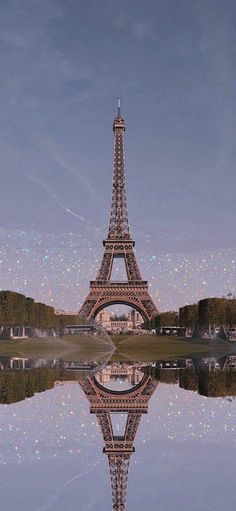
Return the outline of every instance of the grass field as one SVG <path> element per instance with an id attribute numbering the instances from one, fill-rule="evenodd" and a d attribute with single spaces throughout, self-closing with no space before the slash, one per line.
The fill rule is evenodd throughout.
<path id="1" fill-rule="evenodd" d="M 112 360 L 147 361 L 162 359 L 185 358 L 200 355 L 222 355 L 231 352 L 236 352 L 236 348 L 228 343 L 220 341 L 196 340 L 166 336 L 138 335 L 119 335 L 110 337 L 116 348 L 115 351 L 108 337 L 101 338 L 90 336 L 72 335 L 74 336 L 66 336 L 60 339 L 55 339 L 51 337 L 45 338 L 0 341 L 0 355 L 7 355 L 30 358 L 61 358 L 69 360 L 78 360 L 89 359 L 94 360 L 112 357 Z"/>
<path id="2" fill-rule="evenodd" d="M 228 343 L 221 341 L 211 341 L 199 339 L 195 340 L 189 339 L 184 337 L 180 338 L 173 336 L 155 336 L 150 335 L 126 336 L 121 336 L 112 336 L 112 340 L 116 347 L 116 351 L 113 353 L 112 360 L 139 360 L 146 361 L 162 359 L 186 358 L 199 355 L 199 356 L 213 354 L 211 355 L 219 356 L 236 350 Z"/>
<path id="3" fill-rule="evenodd" d="M 104 354 L 107 358 L 107 353 L 111 353 L 113 346 L 109 341 L 109 337 L 102 339 L 97 337 L 91 336 L 74 335 L 70 336 L 69 335 L 61 338 L 44 337 L 39 339 L 1 340 L 0 343 L 0 355 L 7 355 L 30 358 L 61 358 L 69 360 L 79 360 L 90 359 L 94 360 L 101 357 Z"/>

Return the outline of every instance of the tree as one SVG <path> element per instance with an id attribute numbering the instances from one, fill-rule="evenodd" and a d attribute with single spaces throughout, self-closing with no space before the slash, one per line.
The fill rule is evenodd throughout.
<path id="1" fill-rule="evenodd" d="M 163 312 L 156 316 L 156 322 L 155 320 L 156 325 L 154 326 L 159 327 L 167 327 L 179 326 L 179 316 L 178 312 L 174 311 L 166 311 L 168 312 Z"/>
<path id="2" fill-rule="evenodd" d="M 32 327 L 36 326 L 36 310 L 35 303 L 33 298 L 27 297 L 25 301 L 25 325 L 28 326 Z"/>
<path id="3" fill-rule="evenodd" d="M 21 294 L 11 291 L 0 291 L 0 325 L 7 326 L 19 326 L 24 324 L 25 320 L 25 296 Z"/>
<path id="4" fill-rule="evenodd" d="M 180 388 L 183 388 L 187 390 L 194 391 L 198 391 L 198 378 L 197 371 L 194 369 L 183 369 L 180 371 L 180 375 L 179 384 Z"/>
<path id="5" fill-rule="evenodd" d="M 181 327 L 191 328 L 195 325 L 198 320 L 198 305 L 196 304 L 190 304 L 192 305 L 187 305 L 180 308 L 179 311 L 179 323 Z"/>
<path id="6" fill-rule="evenodd" d="M 73 315 L 69 315 L 65 314 L 57 315 L 53 307 L 39 302 L 35 302 L 34 299 L 30 297 L 26 297 L 22 294 L 11 291 L 0 291 L 0 326 L 8 327 L 21 326 L 25 325 L 29 327 L 37 327 L 41 329 L 59 328 L 62 326 L 77 324 L 83 324 L 85 320 L 77 314 Z"/>
<path id="7" fill-rule="evenodd" d="M 226 302 L 225 312 L 226 326 L 227 327 L 231 328 L 236 326 L 236 300 L 235 298 L 233 299 L 228 299 Z"/>
<path id="8" fill-rule="evenodd" d="M 124 314 L 123 314 L 119 316 L 115 314 L 114 316 L 111 316 L 111 321 L 127 321 L 127 316 Z"/>
<path id="9" fill-rule="evenodd" d="M 210 325 L 215 325 L 217 326 L 226 324 L 226 310 L 227 300 L 224 298 L 206 298 L 198 302 L 199 309 L 198 318 L 200 326 L 208 329 Z"/>

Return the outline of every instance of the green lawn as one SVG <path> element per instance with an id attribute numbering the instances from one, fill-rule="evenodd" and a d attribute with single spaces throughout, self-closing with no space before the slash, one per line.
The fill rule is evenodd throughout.
<path id="1" fill-rule="evenodd" d="M 212 354 L 218 356 L 232 351 L 236 351 L 231 344 L 221 341 L 211 341 L 199 339 L 197 340 L 193 340 L 185 337 L 181 338 L 173 336 L 139 335 L 127 335 L 111 336 L 117 350 L 113 353 L 112 360 L 123 360 L 127 359 L 137 361 L 137 360 L 148 361 L 162 359 L 186 358 L 198 355 L 205 355 Z"/>
<path id="2" fill-rule="evenodd" d="M 222 355 L 236 350 L 231 344 L 221 341 L 197 340 L 167 336 L 143 335 L 122 335 L 112 336 L 112 340 L 116 348 L 112 353 L 112 344 L 109 344 L 109 337 L 100 338 L 93 336 L 74 335 L 70 336 L 69 335 L 60 339 L 48 338 L 0 341 L 0 355 L 7 355 L 31 358 L 61 358 L 69 360 L 98 359 L 107 359 L 112 355 L 112 360 L 149 361 L 161 359 L 186 358 L 198 355 Z"/>
<path id="3" fill-rule="evenodd" d="M 104 337 L 104 339 L 92 336 L 74 335 L 68 335 L 61 338 L 44 337 L 39 339 L 1 340 L 0 343 L 0 355 L 7 355 L 31 358 L 61 358 L 71 360 L 96 359 L 102 357 L 103 354 L 107 355 L 112 349 L 112 345 L 108 343 L 108 338 Z"/>

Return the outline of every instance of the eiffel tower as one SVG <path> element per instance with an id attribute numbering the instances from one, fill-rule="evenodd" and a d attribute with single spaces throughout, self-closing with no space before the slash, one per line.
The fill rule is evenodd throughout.
<path id="1" fill-rule="evenodd" d="M 104 254 L 97 275 L 96 280 L 90 282 L 90 291 L 78 314 L 88 319 L 94 318 L 100 310 L 110 305 L 117 304 L 124 304 L 130 306 L 138 311 L 143 316 L 144 320 L 149 321 L 158 314 L 158 312 L 148 292 L 148 282 L 142 279 L 136 260 L 134 251 L 135 241 L 131 238 L 128 217 L 125 178 L 124 155 L 124 133 L 126 129 L 124 118 L 121 116 L 120 107 L 120 100 L 118 100 L 118 113 L 113 122 L 114 140 L 114 158 L 113 181 L 111 208 L 108 235 L 103 243 L 104 247 Z M 111 277 L 113 262 L 115 258 L 123 258 L 125 262 L 125 266 L 127 275 L 127 281 L 111 281 Z"/>
<path id="2" fill-rule="evenodd" d="M 142 415 L 148 412 L 148 403 L 158 383 L 148 375 L 144 375 L 141 381 L 134 387 L 125 391 L 118 391 L 110 390 L 104 387 L 97 381 L 95 377 L 87 377 L 87 379 L 79 381 L 79 383 L 90 403 L 90 413 L 95 414 L 103 436 L 104 444 L 103 452 L 107 455 L 109 465 L 112 496 L 113 511 L 125 511 L 126 507 L 126 499 L 130 456 L 135 451 L 134 444 L 135 437 Z M 111 413 L 127 413 L 127 419 L 124 434 L 123 436 L 115 436 L 112 428 Z"/>

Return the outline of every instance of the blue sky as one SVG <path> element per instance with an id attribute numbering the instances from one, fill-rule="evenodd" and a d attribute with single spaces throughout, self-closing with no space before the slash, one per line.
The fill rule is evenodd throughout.
<path id="1" fill-rule="evenodd" d="M 150 258 L 168 254 L 196 254 L 235 248 L 235 198 L 236 192 L 235 159 L 236 99 L 235 34 L 236 8 L 234 0 L 177 0 L 119 0 L 105 0 L 85 2 L 78 0 L 9 0 L 0 2 L 1 113 L 0 120 L 0 159 L 1 197 L 0 206 L 1 228 L 6 236 L 19 230 L 29 234 L 33 231 L 44 236 L 72 233 L 84 238 L 93 251 L 102 250 L 102 240 L 106 235 L 110 205 L 113 159 L 113 142 L 112 123 L 116 110 L 117 97 L 121 95 L 123 112 L 127 125 L 125 144 L 129 215 L 132 233 L 137 242 L 137 256 L 144 252 Z M 221 295 L 229 291 L 229 281 L 217 287 L 217 275 L 208 290 L 204 288 L 198 297 L 209 294 Z M 12 288 L 12 281 L 3 274 L 4 287 Z M 91 265 L 83 271 L 90 278 L 95 278 Z M 173 307 L 184 304 L 173 293 Z M 74 310 L 79 306 L 68 299 L 68 307 Z M 32 285 L 28 292 L 39 298 Z M 169 301 L 163 300 L 160 306 L 169 307 Z M 16 261 L 12 260 L 8 267 L 16 268 Z M 81 302 L 87 291 L 87 286 L 82 291 Z M 150 280 L 151 276 L 146 269 L 144 276 Z M 27 292 L 22 285 L 20 291 Z"/>
<path id="2" fill-rule="evenodd" d="M 6 511 L 13 511 L 17 500 L 19 508 L 28 511 L 63 511 L 67 508 L 76 508 L 80 511 L 94 511 L 100 509 L 111 511 L 111 496 L 108 467 L 106 457 L 103 453 L 103 441 L 95 416 L 89 413 L 89 404 L 78 384 L 67 383 L 66 385 L 36 395 L 30 399 L 10 405 L 1 405 L 1 432 L 2 447 L 0 455 L 0 466 L 2 490 L 1 494 Z M 191 511 L 206 511 L 228 509 L 233 509 L 235 500 L 235 429 L 236 403 L 222 398 L 206 398 L 194 392 L 185 391 L 176 385 L 168 385 L 159 383 L 150 401 L 148 415 L 143 415 L 135 440 L 136 450 L 131 459 L 129 474 L 127 508 L 142 511 L 144 507 L 169 511 L 175 506 L 187 511 L 191 501 Z"/>
<path id="3" fill-rule="evenodd" d="M 111 181 L 113 136 L 111 127 L 116 108 L 116 97 L 121 94 L 123 112 L 127 121 L 126 154 L 129 207 L 132 232 L 143 231 L 158 240 L 164 233 L 171 238 L 178 234 L 193 249 L 224 245 L 234 243 L 235 161 L 235 23 L 236 7 L 234 1 L 146 1 L 110 1 L 90 2 L 53 0 L 1 1 L 0 42 L 1 64 L 1 166 L 2 198 L 0 206 L 3 227 L 56 232 L 81 229 L 77 219 L 66 208 L 105 228 L 109 211 Z"/>

